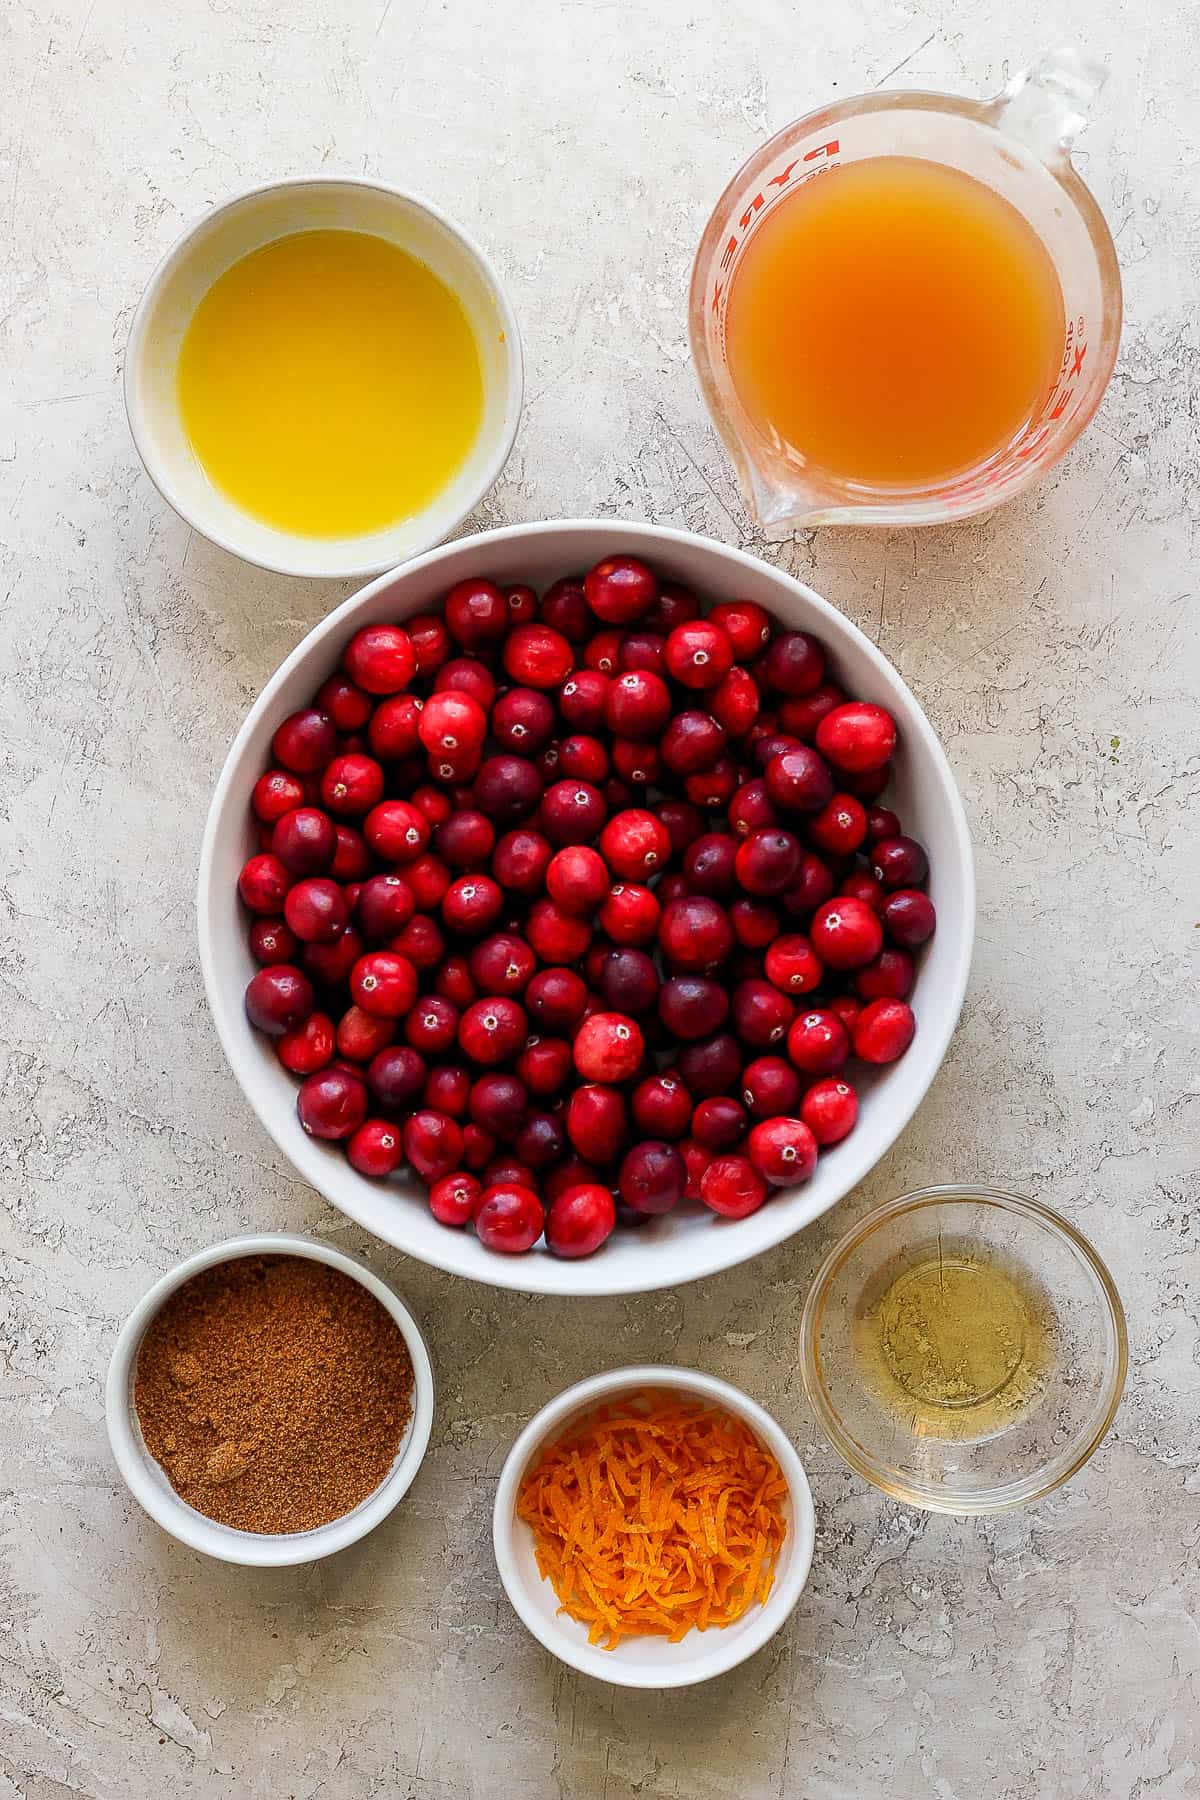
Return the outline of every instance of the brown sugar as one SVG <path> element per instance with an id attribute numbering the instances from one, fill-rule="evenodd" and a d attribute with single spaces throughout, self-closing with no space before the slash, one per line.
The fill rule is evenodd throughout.
<path id="1" fill-rule="evenodd" d="M 212 1519 L 247 1532 L 287 1533 L 313 1529 L 350 1511 L 377 1488 L 389 1472 L 411 1413 L 413 1370 L 405 1340 L 389 1313 L 362 1284 L 325 1264 L 302 1257 L 236 1258 L 192 1278 L 171 1296 L 146 1330 L 138 1355 L 134 1400 L 145 1443 L 183 1499 Z"/>

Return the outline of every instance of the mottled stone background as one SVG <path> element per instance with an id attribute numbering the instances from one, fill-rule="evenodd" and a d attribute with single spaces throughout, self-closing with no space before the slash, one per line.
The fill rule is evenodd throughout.
<path id="1" fill-rule="evenodd" d="M 833 1800 L 1179 1800 L 1198 1794 L 1196 1568 L 1200 1548 L 1197 959 L 1197 437 L 1200 33 L 1194 8 L 1161 0 L 933 0 L 743 0 L 523 0 L 7 0 L 0 13 L 0 979 L 1 983 L 0 1796 L 466 1798 L 472 1796 Z M 979 851 L 979 939 L 968 1005 L 943 1073 L 898 1147 L 832 1218 L 752 1265 L 681 1291 L 571 1306 L 468 1287 L 367 1244 L 290 1174 L 232 1082 L 206 1013 L 193 935 L 193 878 L 207 798 L 232 732 L 269 673 L 340 592 L 254 573 L 207 546 L 166 510 L 138 468 L 123 418 L 118 378 L 127 326 L 146 273 L 188 220 L 251 180 L 315 168 L 376 173 L 432 194 L 490 246 L 512 289 L 527 341 L 528 407 L 513 461 L 474 525 L 582 513 L 659 520 L 760 549 L 698 401 L 685 343 L 684 292 L 692 247 L 723 179 L 766 133 L 830 95 L 890 84 L 990 92 L 1032 51 L 1067 33 L 1085 38 L 1114 68 L 1078 161 L 1113 221 L 1126 280 L 1128 321 L 1118 372 L 1097 422 L 1041 493 L 984 522 L 924 533 L 825 531 L 764 552 L 813 583 L 876 637 L 927 705 L 963 788 Z M 116 1480 L 102 1428 L 101 1376 L 119 1321 L 150 1280 L 182 1254 L 238 1228 L 318 1228 L 398 1271 L 433 1337 L 442 1387 L 432 1452 L 409 1500 L 367 1543 L 309 1571 L 249 1574 L 203 1561 L 159 1533 Z M 1111 1262 L 1131 1316 L 1130 1385 L 1113 1434 L 1088 1470 L 1043 1506 L 992 1523 L 929 1518 L 893 1506 L 849 1477 L 813 1433 L 795 1365 L 796 1321 L 817 1258 L 859 1210 L 905 1187 L 946 1177 L 993 1179 L 1039 1195 L 1083 1225 Z M 714 1687 L 656 1699 L 602 1687 L 552 1664 L 511 1615 L 492 1567 L 488 1518 L 494 1474 L 518 1425 L 560 1386 L 617 1359 L 662 1357 L 700 1364 L 749 1387 L 793 1431 L 811 1470 L 820 1526 L 812 1580 L 792 1624 L 756 1659 Z"/>

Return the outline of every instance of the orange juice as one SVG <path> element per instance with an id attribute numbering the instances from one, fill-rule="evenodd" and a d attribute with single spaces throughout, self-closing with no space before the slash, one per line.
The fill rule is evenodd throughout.
<path id="1" fill-rule="evenodd" d="M 1049 254 L 1022 215 L 994 190 L 956 169 L 913 157 L 883 156 L 835 167 L 774 203 L 753 228 L 734 274 L 729 298 L 726 341 L 730 375 L 746 413 L 770 440 L 836 477 L 873 487 L 919 490 L 976 470 L 1017 438 L 1043 406 L 1057 378 L 1064 342 L 1064 309 L 1058 278 Z"/>

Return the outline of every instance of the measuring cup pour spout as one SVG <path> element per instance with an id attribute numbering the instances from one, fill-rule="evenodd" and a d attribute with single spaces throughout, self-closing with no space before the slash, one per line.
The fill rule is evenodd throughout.
<path id="1" fill-rule="evenodd" d="M 1107 78 L 1107 66 L 1069 43 L 1048 50 L 1027 68 L 1018 72 L 986 111 L 990 124 L 1014 137 L 1054 169 L 1066 163 L 1074 140 L 1087 123 L 1092 104 Z"/>

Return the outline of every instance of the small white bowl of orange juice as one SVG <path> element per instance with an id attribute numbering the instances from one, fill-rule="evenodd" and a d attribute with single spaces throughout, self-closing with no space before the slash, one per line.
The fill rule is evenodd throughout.
<path id="1" fill-rule="evenodd" d="M 150 478 L 173 508 L 208 539 L 256 565 L 285 574 L 349 580 L 388 569 L 444 540 L 497 480 L 514 442 L 524 387 L 516 316 L 492 265 L 471 238 L 428 201 L 384 183 L 316 176 L 256 187 L 215 209 L 183 235 L 155 270 L 133 320 L 125 362 L 125 399 L 133 438 Z"/>

